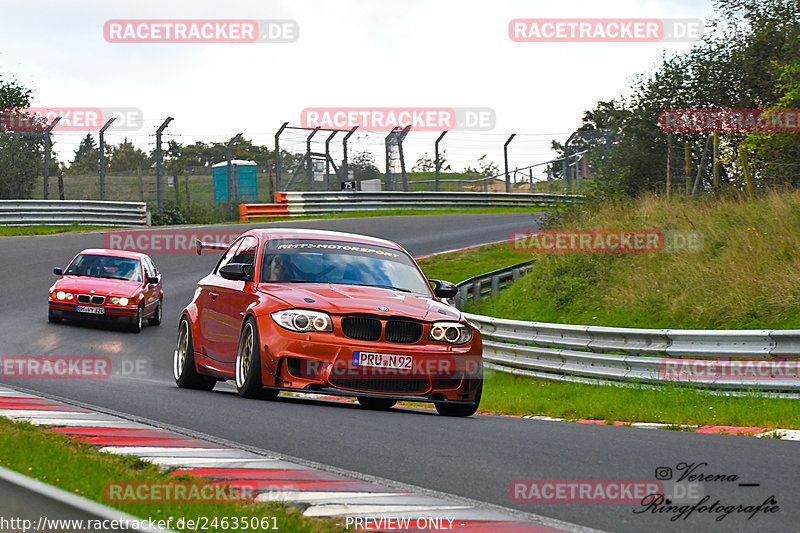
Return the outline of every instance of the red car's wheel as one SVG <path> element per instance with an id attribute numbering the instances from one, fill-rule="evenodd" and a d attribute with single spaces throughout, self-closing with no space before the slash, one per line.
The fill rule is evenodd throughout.
<path id="1" fill-rule="evenodd" d="M 162 323 L 163 302 L 163 298 L 164 297 L 160 298 L 156 309 L 152 315 L 148 319 L 149 324 L 153 326 L 158 326 Z"/>
<path id="2" fill-rule="evenodd" d="M 141 302 L 137 309 L 137 313 L 132 319 L 131 323 L 129 327 L 130 331 L 135 333 L 139 333 L 142 329 L 143 325 L 143 315 L 144 311 L 143 304 Z"/>
<path id="3" fill-rule="evenodd" d="M 187 316 L 182 316 L 178 330 L 178 338 L 173 358 L 173 374 L 177 385 L 182 388 L 198 389 L 203 390 L 212 390 L 216 383 L 216 379 L 200 374 L 196 371 L 193 354 L 193 345 L 190 325 Z"/>
<path id="4" fill-rule="evenodd" d="M 243 397 L 248 398 L 274 399 L 279 391 L 272 389 L 263 389 L 261 379 L 260 341 L 256 322 L 252 317 L 248 317 L 242 328 L 235 364 L 235 380 L 238 394 Z"/>

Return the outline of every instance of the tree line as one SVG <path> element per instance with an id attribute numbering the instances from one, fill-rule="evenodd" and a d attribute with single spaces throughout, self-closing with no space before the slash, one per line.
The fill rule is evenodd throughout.
<path id="1" fill-rule="evenodd" d="M 714 0 L 714 15 L 706 23 L 706 34 L 688 52 L 662 56 L 660 63 L 652 72 L 636 75 L 628 94 L 608 101 L 600 101 L 591 109 L 585 111 L 574 142 L 567 148 L 554 141 L 553 148 L 561 154 L 589 150 L 594 179 L 591 184 L 599 195 L 638 195 L 646 191 L 662 192 L 666 189 L 668 156 L 673 182 L 673 190 L 683 190 L 685 175 L 690 168 L 690 191 L 700 192 L 716 190 L 712 176 L 713 154 L 709 153 L 709 132 L 666 132 L 659 125 L 659 116 L 665 109 L 688 108 L 800 109 L 800 4 L 795 0 Z M 757 189 L 796 187 L 800 184 L 800 139 L 795 132 L 745 132 L 720 133 L 718 183 L 728 190 L 745 191 L 744 154 Z M 561 177 L 562 165 L 554 164 L 550 170 L 555 177 Z"/>

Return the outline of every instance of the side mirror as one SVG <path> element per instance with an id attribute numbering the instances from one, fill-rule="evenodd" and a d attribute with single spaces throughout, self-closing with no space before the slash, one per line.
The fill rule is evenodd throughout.
<path id="1" fill-rule="evenodd" d="M 250 278 L 249 271 L 251 267 L 247 264 L 237 263 L 232 263 L 223 266 L 219 270 L 220 276 L 227 280 L 240 281 L 246 281 Z"/>
<path id="2" fill-rule="evenodd" d="M 63 275 L 63 269 L 59 267 L 54 267 L 53 272 L 54 274 L 59 276 Z"/>
<path id="3" fill-rule="evenodd" d="M 437 280 L 429 280 L 435 295 L 440 298 L 451 298 L 455 297 L 458 293 L 458 288 L 453 284 L 447 281 Z"/>
<path id="4" fill-rule="evenodd" d="M 159 282 L 159 278 L 156 276 L 147 276 L 145 281 L 146 281 L 147 284 L 156 284 Z"/>

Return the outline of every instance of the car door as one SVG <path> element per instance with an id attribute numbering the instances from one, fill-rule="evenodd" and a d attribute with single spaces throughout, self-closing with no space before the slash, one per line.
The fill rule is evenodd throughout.
<path id="1" fill-rule="evenodd" d="M 198 320 L 205 342 L 199 345 L 209 358 L 219 361 L 224 359 L 225 345 L 229 342 L 226 338 L 226 328 L 225 323 L 228 319 L 222 308 L 219 298 L 222 291 L 222 284 L 227 281 L 218 275 L 219 269 L 230 263 L 243 239 L 241 238 L 233 242 L 223 255 L 212 272 L 198 283 L 199 293 L 197 297 Z"/>
<path id="2" fill-rule="evenodd" d="M 146 278 L 153 277 L 158 277 L 158 274 L 148 257 L 143 257 L 141 261 L 144 269 L 144 280 L 143 278 L 144 288 L 145 314 L 150 314 L 155 310 L 159 297 L 159 283 L 148 283 Z"/>
<path id="3" fill-rule="evenodd" d="M 231 264 L 237 263 L 249 265 L 250 277 L 246 280 L 228 280 L 217 275 L 218 297 L 216 301 L 216 307 L 219 313 L 220 327 L 219 361 L 233 366 L 238 349 L 239 338 L 244 316 L 247 309 L 257 298 L 254 279 L 256 258 L 258 246 L 258 238 L 251 236 L 245 236 L 229 262 Z"/>

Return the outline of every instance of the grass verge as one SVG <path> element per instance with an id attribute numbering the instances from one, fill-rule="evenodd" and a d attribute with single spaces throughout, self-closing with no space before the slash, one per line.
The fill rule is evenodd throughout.
<path id="1" fill-rule="evenodd" d="M 0 236 L 19 236 L 42 235 L 58 234 L 59 233 L 88 231 L 102 229 L 110 229 L 109 227 L 103 226 L 97 226 L 73 224 L 71 225 L 45 225 L 23 226 L 0 226 Z"/>
<path id="2" fill-rule="evenodd" d="M 94 449 L 90 445 L 78 442 L 64 435 L 44 432 L 38 427 L 26 422 L 16 422 L 0 417 L 0 465 L 28 476 L 141 518 L 159 520 L 171 517 L 184 517 L 188 519 L 209 518 L 209 525 L 214 517 L 241 517 L 248 518 L 275 517 L 275 523 L 281 531 L 325 533 L 344 530 L 336 526 L 333 520 L 305 518 L 300 510 L 280 504 L 264 503 L 229 504 L 108 504 L 104 498 L 104 485 L 110 481 L 135 480 L 149 480 L 169 483 L 177 478 L 151 464 L 131 456 L 124 456 L 102 453 Z M 203 531 L 227 531 L 224 527 L 207 529 Z M 177 479 L 195 479 L 189 476 L 179 476 Z M 173 520 L 171 529 L 176 529 Z"/>
<path id="3" fill-rule="evenodd" d="M 585 419 L 630 422 L 653 422 L 677 425 L 720 425 L 793 429 L 800 428 L 800 402 L 796 399 L 769 398 L 754 394 L 742 396 L 722 396 L 687 387 L 669 386 L 657 389 L 633 386 L 594 385 L 562 382 L 543 382 L 526 377 L 487 370 L 480 411 L 519 415 L 540 415 L 572 419 Z"/>
<path id="4" fill-rule="evenodd" d="M 444 279 L 456 283 L 463 281 L 471 277 L 531 260 L 533 253 L 522 253 L 512 250 L 507 243 L 503 242 L 484 246 L 430 256 L 418 260 L 418 264 L 429 279 Z"/>
<path id="5" fill-rule="evenodd" d="M 690 230 L 703 235 L 703 250 L 695 253 L 609 253 L 537 254 L 535 267 L 497 297 L 480 301 L 467 309 L 471 312 L 504 318 L 549 322 L 627 327 L 706 329 L 800 329 L 800 190 L 771 194 L 752 202 L 735 198 L 697 200 L 677 197 L 646 196 L 634 201 L 605 203 L 592 209 L 561 217 L 554 228 Z"/>

